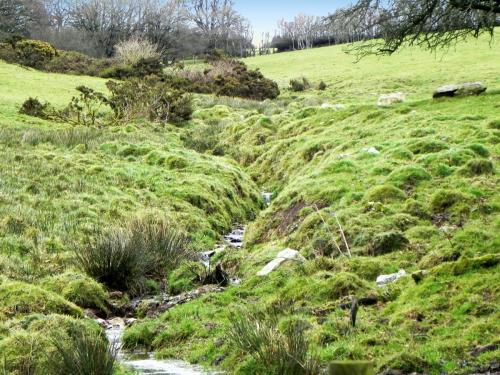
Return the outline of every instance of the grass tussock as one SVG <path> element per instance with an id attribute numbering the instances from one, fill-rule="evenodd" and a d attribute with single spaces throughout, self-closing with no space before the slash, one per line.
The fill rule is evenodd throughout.
<path id="1" fill-rule="evenodd" d="M 145 278 L 160 278 L 165 276 L 167 272 L 176 267 L 181 260 L 191 257 L 190 253 L 187 249 L 186 240 L 178 231 L 164 220 L 159 220 L 148 217 L 136 219 L 121 227 L 112 227 L 96 233 L 87 246 L 82 247 L 75 252 L 75 257 L 78 264 L 85 272 L 111 288 L 139 293 L 144 289 Z"/>
<path id="2" fill-rule="evenodd" d="M 70 374 L 77 375 L 113 375 L 116 368 L 116 355 L 117 349 L 109 345 L 106 339 L 102 334 L 96 333 L 77 333 L 69 342 L 58 340 L 52 341 L 56 351 L 50 355 L 48 362 L 49 373 L 52 375 L 66 375 Z"/>
<path id="3" fill-rule="evenodd" d="M 292 375 L 314 375 L 319 373 L 320 366 L 317 358 L 311 353 L 306 331 L 311 327 L 306 321 L 296 318 L 281 320 L 275 312 L 243 312 L 231 319 L 231 324 L 228 335 L 232 343 L 241 351 L 250 354 L 261 368 L 265 369 L 269 373 Z"/>

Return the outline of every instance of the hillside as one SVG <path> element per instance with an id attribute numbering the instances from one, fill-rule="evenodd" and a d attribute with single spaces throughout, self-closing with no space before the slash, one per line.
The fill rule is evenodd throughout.
<path id="1" fill-rule="evenodd" d="M 196 95 L 193 120 L 183 126 L 160 126 L 141 121 L 124 126 L 82 127 L 37 119 L 17 113 L 21 103 L 29 97 L 37 97 L 61 108 L 71 99 L 80 83 L 104 91 L 106 80 L 44 73 L 0 62 L 0 274 L 0 351 L 12 367 L 28 359 L 34 368 L 44 368 L 46 359 L 40 353 L 52 349 L 50 338 L 73 329 L 98 330 L 96 323 L 83 317 L 83 309 L 108 306 L 108 291 L 75 267 L 74 254 L 96 227 L 119 226 L 133 218 L 161 217 L 184 232 L 193 251 L 210 250 L 236 224 L 247 224 L 244 249 L 228 248 L 213 259 L 242 282 L 174 307 L 155 317 L 139 308 L 134 316 L 139 319 L 124 332 L 126 348 L 153 351 L 160 358 L 178 358 L 240 374 L 274 373 L 248 352 L 240 350 L 234 340 L 235 317 L 253 316 L 279 333 L 300 325 L 322 365 L 337 359 L 374 360 L 379 373 L 390 369 L 403 373 L 468 374 L 489 368 L 499 356 L 500 254 L 500 202 L 498 173 L 500 156 L 500 45 L 483 40 L 462 43 L 441 57 L 411 48 L 391 57 L 364 59 L 354 65 L 352 56 L 345 55 L 340 46 L 251 58 L 244 61 L 280 83 L 282 94 L 278 99 L 261 102 Z M 432 91 L 445 83 L 481 80 L 489 89 L 480 96 L 432 99 Z M 284 248 L 298 249 L 305 262 L 287 262 L 266 277 L 255 275 Z M 164 275 L 178 293 L 194 288 L 190 267 Z M 323 79 L 328 89 L 291 93 L 287 88 L 289 79 L 305 76 L 315 85 Z M 350 325 L 349 311 L 338 306 L 351 302 L 351 295 L 376 301 L 371 306 L 360 306 L 356 327 Z M 407 93 L 405 102 L 377 108 L 378 95 L 396 91 Z M 394 273 L 403 268 L 408 276 L 381 288 L 375 281 L 378 275 Z M 85 280 L 84 286 L 63 294 L 56 286 L 70 279 Z M 273 192 L 271 204 L 265 207 L 260 192 Z M 158 283 L 147 291 L 155 295 L 163 286 Z"/>

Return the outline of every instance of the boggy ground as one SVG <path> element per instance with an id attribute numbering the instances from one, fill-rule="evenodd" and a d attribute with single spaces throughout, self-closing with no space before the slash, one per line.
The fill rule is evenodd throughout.
<path id="1" fill-rule="evenodd" d="M 234 223 L 253 222 L 247 227 L 245 249 L 227 251 L 215 259 L 243 283 L 172 308 L 155 319 L 143 317 L 124 332 L 124 342 L 128 348 L 154 350 L 159 357 L 183 358 L 193 362 L 218 366 L 230 372 L 246 374 L 271 372 L 252 356 L 237 349 L 228 333 L 232 317 L 245 309 L 279 309 L 279 328 L 299 319 L 308 323 L 307 337 L 322 363 L 337 359 L 373 359 L 380 371 L 392 369 L 407 373 L 470 373 L 498 359 L 500 208 L 498 177 L 500 116 L 499 47 L 484 40 L 462 44 L 442 58 L 417 50 L 407 50 L 393 57 L 363 60 L 357 65 L 337 47 L 255 58 L 247 61 L 285 86 L 288 80 L 304 74 L 314 83 L 322 79 L 329 85 L 326 91 L 310 90 L 300 94 L 285 91 L 279 99 L 262 103 L 205 96 L 197 97 L 194 119 L 183 127 L 159 127 L 144 123 L 100 129 L 80 128 L 38 120 L 17 113 L 17 108 L 30 95 L 64 106 L 80 82 L 103 90 L 104 80 L 39 73 L 0 62 L 1 211 L 0 350 L 10 362 L 30 358 L 36 368 L 44 368 L 39 352 L 50 349 L 51 326 L 63 335 L 71 329 L 99 329 L 90 319 L 83 319 L 83 308 L 107 308 L 107 294 L 103 287 L 74 268 L 71 251 L 95 225 L 113 224 L 151 211 L 178 224 L 189 236 L 193 250 L 209 250 Z M 487 93 L 478 97 L 431 99 L 432 90 L 443 83 L 482 80 L 488 87 Z M 304 264 L 288 263 L 264 278 L 255 273 L 285 247 L 297 248 L 306 259 Z M 360 307 L 357 326 L 351 328 L 347 311 L 338 307 L 352 295 L 377 297 L 377 305 Z M 405 277 L 383 289 L 376 286 L 375 277 L 401 269 L 409 273 L 426 270 L 424 277 Z M 378 94 L 401 90 L 409 94 L 405 102 L 385 108 L 375 107 Z M 167 277 L 179 292 L 194 287 L 189 272 L 178 270 Z M 334 240 L 343 245 L 337 218 L 353 257 L 339 256 Z M 264 209 L 259 190 L 274 192 L 271 205 Z"/>

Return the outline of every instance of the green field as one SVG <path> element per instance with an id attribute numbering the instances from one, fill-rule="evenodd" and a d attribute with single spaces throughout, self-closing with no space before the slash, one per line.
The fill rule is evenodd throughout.
<path id="1" fill-rule="evenodd" d="M 484 39 L 460 44 L 442 55 L 410 48 L 390 57 L 369 57 L 357 63 L 338 46 L 250 58 L 244 62 L 281 84 L 281 98 L 261 103 L 245 100 L 196 95 L 194 119 L 184 126 L 160 126 L 142 121 L 123 126 L 81 127 L 37 119 L 17 113 L 26 98 L 35 96 L 61 109 L 71 98 L 80 83 L 104 91 L 106 80 L 44 73 L 0 62 L 0 357 L 17 364 L 28 359 L 36 369 L 44 369 L 40 353 L 52 350 L 50 335 L 67 328 L 99 329 L 90 319 L 83 318 L 83 308 L 106 305 L 105 289 L 75 267 L 73 253 L 96 227 L 115 226 L 144 215 L 163 217 L 186 234 L 194 251 L 208 250 L 237 223 L 248 223 L 244 250 L 228 250 L 217 258 L 231 274 L 240 278 L 242 283 L 176 307 L 154 319 L 138 314 L 139 321 L 125 331 L 124 342 L 128 348 L 154 351 L 159 358 L 178 358 L 240 374 L 265 374 L 271 371 L 235 346 L 228 331 L 236 312 L 279 309 L 279 330 L 298 320 L 308 323 L 307 337 L 323 365 L 335 359 L 373 360 L 378 370 L 394 369 L 406 374 L 413 372 L 467 374 L 499 358 L 500 280 L 500 196 L 499 192 L 500 128 L 500 43 Z M 483 96 L 432 100 L 432 91 L 442 84 L 480 80 L 489 87 Z M 303 264 L 287 263 L 266 278 L 255 274 L 287 246 L 299 250 L 306 260 Z M 352 296 L 377 298 L 377 305 L 360 307 L 357 327 L 350 327 L 348 312 L 337 307 Z M 408 276 L 382 289 L 375 284 L 376 276 L 401 270 L 425 275 L 422 280 Z M 287 89 L 289 79 L 305 76 L 315 85 L 323 80 L 329 88 L 295 93 Z M 378 95 L 396 91 L 407 93 L 406 102 L 382 108 L 376 106 Z M 192 275 L 178 271 L 164 276 L 181 290 L 190 288 Z M 85 284 L 62 294 L 58 288 L 70 278 L 84 278 Z M 353 258 L 339 256 L 335 243 L 341 243 L 340 225 Z M 273 192 L 272 205 L 264 207 L 260 191 Z M 472 355 L 475 348 L 496 343 L 496 349 Z M 344 107 L 321 107 L 325 103 Z"/>

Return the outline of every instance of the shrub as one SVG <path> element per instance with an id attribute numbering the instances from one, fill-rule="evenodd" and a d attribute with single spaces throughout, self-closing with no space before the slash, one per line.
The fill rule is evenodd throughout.
<path id="1" fill-rule="evenodd" d="M 103 94 L 85 86 L 78 86 L 76 89 L 81 95 L 73 97 L 68 106 L 62 111 L 58 112 L 59 117 L 68 122 L 79 125 L 88 126 L 93 126 L 98 124 L 103 117 L 103 114 L 101 110 L 104 105 L 108 105 L 108 101 L 104 94 Z"/>
<path id="2" fill-rule="evenodd" d="M 8 63 L 16 63 L 18 60 L 16 52 L 12 46 L 10 44 L 6 43 L 0 43 L 0 60 L 3 60 Z"/>
<path id="3" fill-rule="evenodd" d="M 57 56 L 57 50 L 49 43 L 37 40 L 23 40 L 16 43 L 15 48 L 19 63 L 30 67 L 39 68 L 43 66 L 47 62 Z"/>
<path id="4" fill-rule="evenodd" d="M 81 75 L 86 74 L 91 75 L 89 69 L 95 59 L 81 53 L 76 52 L 72 51 L 60 51 L 58 55 L 45 64 L 44 70 L 52 72 L 63 73 L 77 75 Z"/>
<path id="5" fill-rule="evenodd" d="M 106 339 L 102 334 L 78 332 L 71 339 L 69 343 L 63 340 L 54 339 L 52 343 L 55 348 L 55 352 L 48 357 L 48 365 L 50 374 L 57 375 L 65 375 L 69 374 L 78 375 L 113 375 L 116 367 L 116 349 L 109 346 Z"/>
<path id="6" fill-rule="evenodd" d="M 128 65 L 136 65 L 139 61 L 147 59 L 158 59 L 162 56 L 158 51 L 158 46 L 152 43 L 145 39 L 135 37 L 128 40 L 120 42 L 115 46 L 115 54 L 117 59 L 122 63 Z"/>
<path id="7" fill-rule="evenodd" d="M 31 97 L 25 101 L 20 108 L 19 113 L 43 119 L 47 119 L 51 118 L 51 114 L 52 110 L 51 106 L 47 103 L 42 103 L 36 98 Z"/>
<path id="8" fill-rule="evenodd" d="M 183 91 L 171 88 L 169 84 L 161 81 L 153 77 L 147 77 L 142 80 L 136 78 L 130 79 L 122 83 L 110 81 L 107 86 L 111 94 L 109 104 L 114 112 L 116 119 L 125 121 L 136 118 L 145 117 L 151 121 L 156 121 L 162 123 L 170 122 L 175 124 L 179 124 L 190 119 L 193 111 L 192 106 L 192 97 Z"/>
<path id="9" fill-rule="evenodd" d="M 219 96 L 242 97 L 256 100 L 273 99 L 279 96 L 279 89 L 277 84 L 273 81 L 266 78 L 257 70 L 249 70 L 245 64 L 241 62 L 231 60 L 229 63 L 231 69 L 229 74 L 220 74 L 215 77 L 214 82 L 216 88 L 215 93 Z M 227 60 L 224 64 L 228 64 Z"/>
<path id="10" fill-rule="evenodd" d="M 184 237 L 181 236 L 164 221 L 147 218 L 135 220 L 122 228 L 110 228 L 102 232 L 97 233 L 87 246 L 83 247 L 75 253 L 76 259 L 81 268 L 94 278 L 112 288 L 139 293 L 145 289 L 145 281 L 147 277 L 163 277 L 167 271 L 176 267 L 182 259 L 189 257 L 190 253 L 186 250 Z"/>
<path id="11" fill-rule="evenodd" d="M 107 78 L 124 79 L 130 77 L 132 74 L 132 67 L 128 65 L 122 64 L 115 64 L 111 66 L 107 68 L 106 68 L 99 72 L 99 76 L 102 78 Z"/>
<path id="12" fill-rule="evenodd" d="M 325 82 L 323 81 L 321 81 L 318 85 L 318 90 L 323 91 L 327 89 L 327 86 Z"/>
<path id="13" fill-rule="evenodd" d="M 295 92 L 301 92 L 306 90 L 310 88 L 311 86 L 309 81 L 304 77 L 302 77 L 302 78 L 290 80 L 290 89 Z"/>
<path id="14" fill-rule="evenodd" d="M 230 317 L 231 324 L 227 338 L 243 353 L 249 353 L 259 365 L 268 369 L 270 373 L 293 375 L 314 375 L 319 373 L 319 360 L 310 353 L 310 346 L 305 334 L 310 326 L 306 321 L 293 317 L 287 319 L 280 324 L 279 317 L 273 312 L 252 312 L 248 311 Z"/>
<path id="15" fill-rule="evenodd" d="M 246 98 L 256 100 L 275 99 L 280 93 L 278 85 L 273 81 L 264 77 L 260 71 L 256 70 L 249 70 L 247 66 L 242 62 L 235 60 L 224 59 L 212 61 L 212 67 L 203 72 L 186 70 L 177 72 L 175 78 L 185 81 L 178 81 L 178 83 L 182 83 L 182 87 L 191 92 L 204 93 L 214 93 L 219 96 L 225 96 Z"/>

